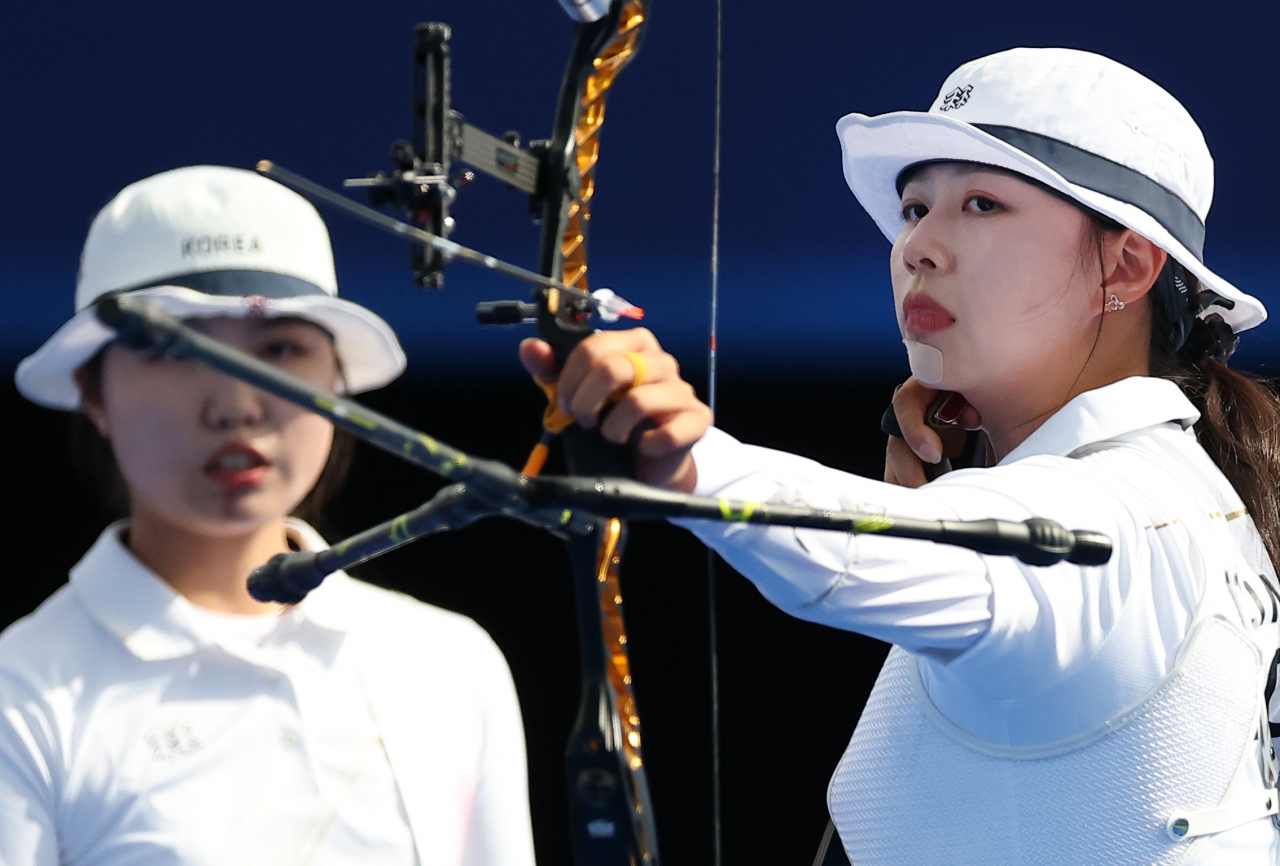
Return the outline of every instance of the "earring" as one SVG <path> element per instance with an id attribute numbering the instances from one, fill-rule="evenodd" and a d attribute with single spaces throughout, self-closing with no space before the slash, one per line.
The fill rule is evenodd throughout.
<path id="1" fill-rule="evenodd" d="M 1126 304 L 1113 293 L 1105 306 L 1109 311 L 1117 312 L 1125 308 Z"/>

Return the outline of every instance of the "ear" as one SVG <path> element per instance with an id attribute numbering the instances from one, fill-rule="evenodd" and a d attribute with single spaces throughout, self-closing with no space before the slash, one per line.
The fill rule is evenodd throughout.
<path id="1" fill-rule="evenodd" d="M 80 411 L 89 419 L 104 438 L 109 438 L 109 425 L 101 385 L 100 360 L 97 370 L 91 370 L 89 364 L 82 365 L 74 371 L 73 376 L 81 395 Z"/>
<path id="2" fill-rule="evenodd" d="M 1149 240 L 1130 229 L 1125 229 L 1106 245 L 1105 256 L 1107 267 L 1104 295 L 1108 298 L 1113 294 L 1121 301 L 1127 304 L 1134 302 L 1149 292 L 1164 266 L 1169 254 Z"/>

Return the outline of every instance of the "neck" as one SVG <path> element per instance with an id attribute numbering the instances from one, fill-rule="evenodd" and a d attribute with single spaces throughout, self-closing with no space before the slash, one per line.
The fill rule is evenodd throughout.
<path id="1" fill-rule="evenodd" d="M 1020 372 L 1016 381 L 992 383 L 971 393 L 967 388 L 964 397 L 979 412 L 996 460 L 1003 459 L 1072 399 L 1079 395 L 1129 377 L 1150 375 L 1149 350 L 1149 325 L 1144 315 L 1134 315 L 1124 319 L 1104 320 L 1097 332 L 1097 338 L 1080 347 L 1075 357 L 1047 368 Z"/>
<path id="2" fill-rule="evenodd" d="M 166 520 L 144 508 L 135 507 L 131 518 L 128 547 L 139 560 L 195 605 L 218 612 L 245 615 L 259 615 L 279 612 L 281 605 L 259 602 L 248 593 L 246 581 L 251 572 L 277 554 L 290 551 L 282 518 L 242 534 L 212 536 L 191 531 Z"/>

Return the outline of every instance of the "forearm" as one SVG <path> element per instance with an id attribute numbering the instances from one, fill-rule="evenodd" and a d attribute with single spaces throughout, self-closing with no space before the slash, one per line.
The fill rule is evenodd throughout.
<path id="1" fill-rule="evenodd" d="M 749 579 L 778 607 L 800 618 L 866 634 L 916 650 L 962 651 L 984 633 L 989 619 L 990 584 L 984 559 L 970 551 L 923 542 L 814 530 L 684 520 L 684 524 Z M 801 457 L 739 443 L 715 429 L 694 449 L 699 475 L 698 494 L 740 499 L 801 504 L 816 508 L 884 512 L 928 519 L 954 519 L 959 516 L 945 503 L 922 492 L 900 488 L 834 470 Z"/>

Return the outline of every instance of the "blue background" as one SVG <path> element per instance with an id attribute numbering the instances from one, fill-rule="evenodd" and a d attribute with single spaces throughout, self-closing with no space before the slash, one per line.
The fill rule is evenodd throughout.
<path id="1" fill-rule="evenodd" d="M 842 183 L 834 124 L 844 113 L 926 108 L 949 70 L 968 59 L 1017 45 L 1064 45 L 1107 53 L 1161 82 L 1199 119 L 1218 164 L 1218 194 L 1208 226 L 1207 260 L 1223 274 L 1276 307 L 1274 268 L 1280 187 L 1275 168 L 1276 5 L 1256 2 L 1023 2 L 773 3 L 725 0 L 725 80 L 720 424 L 746 438 L 874 478 L 882 472 L 879 414 L 906 368 L 888 299 L 887 244 Z M 484 130 L 546 136 L 573 29 L 554 0 L 194 3 L 129 0 L 119 3 L 6 4 L 0 19 L 0 299 L 0 364 L 6 372 L 68 317 L 80 244 L 95 212 L 130 181 L 180 165 L 207 162 L 249 167 L 266 157 L 329 186 L 386 166 L 389 142 L 408 135 L 412 24 L 439 19 L 453 26 L 454 106 Z M 610 97 L 593 223 L 592 284 L 610 286 L 649 311 L 648 322 L 698 381 L 703 365 L 708 317 L 715 28 L 713 0 L 656 0 L 647 42 Z M 887 649 L 871 639 L 790 619 L 721 565 L 717 582 L 725 863 L 809 863 L 826 821 L 824 789 Z M 473 617 L 493 635 L 512 665 L 528 731 L 533 818 L 541 863 L 569 863 L 562 755 L 580 689 L 572 591 L 559 543 L 518 523 L 493 521 L 406 547 L 361 569 L 358 575 Z M 523 296 L 522 285 L 454 264 L 440 293 L 412 288 L 404 244 L 337 216 L 330 218 L 343 293 L 383 313 L 405 338 L 412 376 L 368 398 L 375 408 L 471 451 L 518 465 L 537 436 L 542 396 L 521 377 L 513 348 L 524 330 L 479 328 L 471 312 L 476 301 Z M 633 526 L 625 573 L 628 626 L 659 828 L 667 866 L 713 863 L 708 611 L 704 551 L 682 530 L 643 522 Z M 65 460 L 65 418 L 25 403 L 8 384 L 0 389 L 9 497 L 19 505 L 0 602 L 0 626 L 26 613 L 57 586 L 103 525 L 90 489 Z M 330 508 L 329 538 L 340 538 L 420 503 L 437 482 L 372 449 L 361 449 L 347 490 Z M 456 206 L 458 241 L 527 266 L 534 265 L 537 234 L 520 195 L 481 177 Z M 1238 358 L 1247 367 L 1280 363 L 1280 308 L 1275 322 L 1247 335 Z"/>
<path id="2" fill-rule="evenodd" d="M 1269 303 L 1277 298 L 1270 261 L 1280 223 L 1274 155 L 1277 10 L 1272 4 L 1229 1 L 1212 4 L 960 2 L 784 4 L 731 0 L 725 4 L 721 370 L 728 378 L 898 376 L 906 370 L 887 291 L 887 244 L 842 183 L 834 123 L 842 114 L 928 107 L 946 73 L 965 60 L 1014 45 L 1062 45 L 1105 52 L 1164 84 L 1200 121 L 1217 162 L 1218 190 L 1208 228 L 1207 262 Z M 249 167 L 265 157 L 328 185 L 387 166 L 387 144 L 408 134 L 410 29 L 417 20 L 442 20 L 453 26 L 454 107 L 491 133 L 517 128 L 528 139 L 546 136 L 571 36 L 571 25 L 553 0 L 333 2 L 188 4 L 137 0 L 121 4 L 10 4 L 0 36 L 0 145 L 5 173 L 0 212 L 0 345 L 7 370 L 68 316 L 79 245 L 95 211 L 126 183 L 178 165 L 207 162 Z M 703 366 L 708 320 L 715 12 L 710 0 L 657 0 L 645 47 L 610 95 L 592 237 L 593 286 L 608 285 L 649 311 L 648 323 L 696 376 Z M 399 329 L 420 381 L 518 376 L 512 329 L 482 330 L 470 317 L 476 301 L 524 295 L 523 286 L 456 263 L 438 294 L 413 289 L 402 243 L 330 214 L 343 293 L 379 311 Z M 455 240 L 532 267 L 537 237 L 521 195 L 483 177 L 461 195 Z M 1280 360 L 1279 324 L 1267 324 L 1243 341 L 1238 363 L 1256 367 Z"/>

